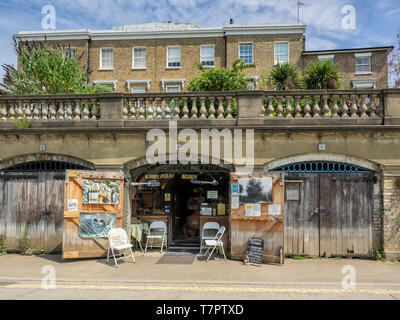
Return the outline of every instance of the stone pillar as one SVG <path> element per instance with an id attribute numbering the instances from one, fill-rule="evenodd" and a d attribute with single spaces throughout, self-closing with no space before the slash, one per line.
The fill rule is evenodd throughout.
<path id="1" fill-rule="evenodd" d="M 393 170 L 387 170 L 383 176 L 383 247 L 385 255 L 387 259 L 395 259 L 400 260 L 400 168 L 398 168 L 397 172 L 393 172 Z"/>

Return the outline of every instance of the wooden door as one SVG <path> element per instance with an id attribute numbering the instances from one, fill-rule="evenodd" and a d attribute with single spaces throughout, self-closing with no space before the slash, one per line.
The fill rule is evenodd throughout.
<path id="1" fill-rule="evenodd" d="M 1 234 L 6 226 L 7 242 L 7 249 L 11 251 L 19 251 L 21 248 L 21 241 L 25 238 L 29 240 L 32 249 L 44 249 L 45 252 L 51 252 L 61 250 L 63 221 L 65 174 L 57 172 L 6 172 L 0 176 L 0 220 L 2 223 L 0 230 Z M 4 225 L 7 220 L 7 226 Z"/>
<path id="2" fill-rule="evenodd" d="M 373 176 L 368 173 L 287 173 L 286 177 L 285 226 L 285 252 L 289 255 L 299 255 L 329 257 L 334 256 L 350 256 L 369 257 L 373 255 L 372 244 L 373 206 Z M 288 190 L 298 187 L 300 195 L 298 200 L 287 199 Z"/>
<path id="3" fill-rule="evenodd" d="M 260 205 L 260 216 L 250 216 L 246 215 L 245 203 L 239 199 L 237 207 L 233 207 L 231 202 L 230 227 L 230 245 L 232 258 L 242 260 L 245 253 L 247 252 L 249 239 L 254 237 L 259 238 L 264 240 L 263 263 L 283 263 L 284 243 L 284 175 L 279 173 L 268 173 L 243 175 L 235 173 L 231 173 L 231 177 L 230 198 L 235 197 L 232 193 L 232 184 L 240 184 L 241 179 L 247 180 L 252 179 L 260 180 L 265 179 L 271 179 L 271 197 L 267 201 L 263 201 Z M 279 213 L 272 214 L 271 206 L 279 207 Z M 255 202 L 247 202 L 251 204 Z"/>
<path id="4" fill-rule="evenodd" d="M 65 203 L 63 236 L 62 257 L 63 259 L 103 257 L 107 254 L 108 244 L 108 240 L 107 235 L 97 236 L 82 236 L 82 225 L 80 225 L 80 219 L 86 215 L 91 214 L 98 214 L 100 218 L 103 214 L 104 219 L 111 216 L 116 222 L 115 227 L 121 227 L 122 223 L 123 184 L 123 172 L 109 172 L 79 171 L 71 170 L 67 172 L 67 185 L 65 195 Z M 109 181 L 118 182 L 119 188 L 118 192 L 119 194 L 118 203 L 87 203 L 87 201 L 83 201 L 85 180 L 88 181 L 105 182 Z M 78 202 L 76 210 L 71 210 L 68 206 L 68 200 L 73 200 Z"/>

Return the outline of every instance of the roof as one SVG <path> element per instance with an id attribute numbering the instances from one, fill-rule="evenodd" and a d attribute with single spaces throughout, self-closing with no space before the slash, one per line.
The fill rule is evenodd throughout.
<path id="1" fill-rule="evenodd" d="M 94 30 L 88 29 L 66 30 L 53 30 L 21 31 L 13 36 L 25 40 L 70 40 L 81 39 L 104 40 L 135 39 L 183 38 L 204 37 L 222 37 L 226 35 L 278 34 L 290 34 L 295 33 L 304 34 L 306 26 L 298 23 L 288 24 L 268 24 L 248 25 L 232 24 L 227 26 L 217 27 L 204 27 L 199 25 L 188 23 L 157 22 L 153 23 L 119 26 L 109 30 Z"/>
<path id="2" fill-rule="evenodd" d="M 307 51 L 303 51 L 303 55 L 315 55 L 320 54 L 349 53 L 358 53 L 362 52 L 379 51 L 386 51 L 390 50 L 390 51 L 395 47 L 391 46 L 383 46 L 381 47 L 373 47 L 355 48 L 343 49 L 325 50 Z"/>

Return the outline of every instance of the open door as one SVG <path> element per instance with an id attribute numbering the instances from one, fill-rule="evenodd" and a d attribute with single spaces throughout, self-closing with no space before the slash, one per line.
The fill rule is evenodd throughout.
<path id="1" fill-rule="evenodd" d="M 231 205 L 231 215 L 230 219 L 231 229 L 231 258 L 242 260 L 246 254 L 251 255 L 248 253 L 249 241 L 263 243 L 263 249 L 260 259 L 264 263 L 283 263 L 284 251 L 284 175 L 280 173 L 267 173 L 243 175 L 235 173 L 231 173 L 231 185 L 230 189 Z"/>
<path id="2" fill-rule="evenodd" d="M 107 236 L 109 228 L 120 227 L 122 223 L 123 183 L 123 172 L 101 172 L 68 170 L 66 177 L 65 203 L 63 234 L 62 259 L 83 258 L 92 258 L 105 256 L 108 248 L 108 240 Z"/>

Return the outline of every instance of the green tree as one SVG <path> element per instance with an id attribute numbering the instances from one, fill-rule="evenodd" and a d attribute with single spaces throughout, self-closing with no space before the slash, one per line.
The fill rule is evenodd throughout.
<path id="1" fill-rule="evenodd" d="M 267 85 L 269 89 L 283 91 L 298 89 L 302 88 L 302 80 L 300 72 L 293 66 L 289 64 L 285 63 L 283 64 L 276 64 L 268 76 L 266 80 Z M 261 82 L 265 82 L 265 80 L 261 80 Z"/>
<path id="2" fill-rule="evenodd" d="M 230 91 L 247 90 L 247 86 L 248 82 L 255 81 L 246 77 L 244 70 L 249 68 L 253 68 L 256 66 L 253 64 L 247 64 L 238 58 L 232 65 L 231 69 L 221 68 L 207 68 L 199 63 L 196 64 L 196 67 L 202 72 L 200 76 L 192 79 L 189 85 L 187 90 L 192 92 L 207 91 Z"/>
<path id="3" fill-rule="evenodd" d="M 305 89 L 337 89 L 341 87 L 342 81 L 342 76 L 339 71 L 338 67 L 329 60 L 324 60 L 322 61 L 314 62 L 310 63 L 304 73 L 305 74 L 304 79 Z"/>
<path id="4" fill-rule="evenodd" d="M 109 87 L 87 84 L 87 71 L 85 71 L 81 63 L 83 54 L 77 58 L 64 54 L 61 46 L 57 44 L 50 45 L 45 42 L 24 42 L 15 40 L 14 49 L 18 58 L 19 70 L 10 65 L 2 65 L 5 72 L 4 85 L 6 93 L 19 95 L 22 94 L 74 94 L 87 93 L 108 92 L 112 91 Z"/>

